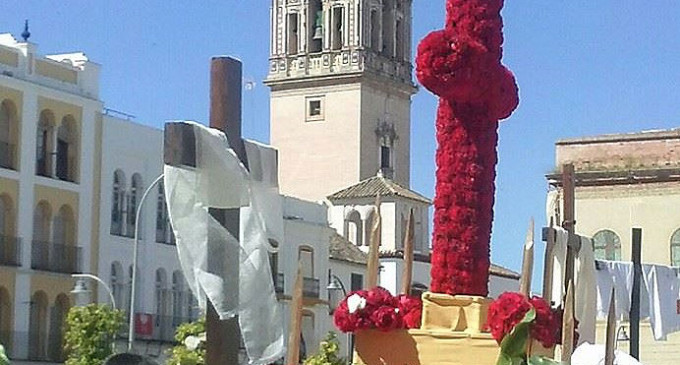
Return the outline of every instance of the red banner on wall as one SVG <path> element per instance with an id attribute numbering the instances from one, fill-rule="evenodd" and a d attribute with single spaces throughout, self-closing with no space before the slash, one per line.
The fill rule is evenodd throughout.
<path id="1" fill-rule="evenodd" d="M 151 314 L 141 313 L 135 313 L 135 334 L 143 336 L 151 336 L 153 333 L 153 319 Z"/>

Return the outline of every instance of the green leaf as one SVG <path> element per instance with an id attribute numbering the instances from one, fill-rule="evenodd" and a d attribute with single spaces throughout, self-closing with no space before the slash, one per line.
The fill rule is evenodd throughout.
<path id="1" fill-rule="evenodd" d="M 529 338 L 530 325 L 534 320 L 536 315 L 535 311 L 532 307 L 525 315 L 523 319 L 515 326 L 511 332 L 504 337 L 501 343 L 501 352 L 513 359 L 519 357 L 523 359 L 526 357 L 526 352 L 527 342 Z"/>

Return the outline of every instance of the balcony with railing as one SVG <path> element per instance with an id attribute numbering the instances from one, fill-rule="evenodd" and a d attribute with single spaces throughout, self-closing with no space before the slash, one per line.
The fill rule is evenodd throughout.
<path id="1" fill-rule="evenodd" d="M 17 237 L 2 235 L 0 235 L 0 265 L 9 266 L 21 266 L 21 261 L 20 259 L 21 255 L 21 239 Z"/>
<path id="2" fill-rule="evenodd" d="M 15 160 L 15 156 L 16 146 L 8 142 L 0 141 L 0 167 L 2 168 L 16 170 Z"/>
<path id="3" fill-rule="evenodd" d="M 31 268 L 37 270 L 68 274 L 81 272 L 82 252 L 82 248 L 74 245 L 60 244 L 33 240 L 32 244 L 31 259 Z"/>
<path id="4" fill-rule="evenodd" d="M 303 277 L 303 296 L 307 298 L 313 298 L 318 299 L 320 296 L 320 283 L 319 279 L 313 278 Z"/>

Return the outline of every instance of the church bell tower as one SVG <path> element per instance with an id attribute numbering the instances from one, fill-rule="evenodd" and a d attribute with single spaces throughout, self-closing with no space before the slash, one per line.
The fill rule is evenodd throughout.
<path id="1" fill-rule="evenodd" d="M 310 200 L 320 200 L 335 192 L 379 173 L 405 187 L 409 188 L 410 152 L 410 120 L 411 96 L 417 91 L 412 79 L 411 48 L 412 0 L 271 0 L 271 33 L 269 73 L 265 82 L 271 89 L 270 113 L 271 144 L 279 150 L 279 183 L 282 193 Z"/>

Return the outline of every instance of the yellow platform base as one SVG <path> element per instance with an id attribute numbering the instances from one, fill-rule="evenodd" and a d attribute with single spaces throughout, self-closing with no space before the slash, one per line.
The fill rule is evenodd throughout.
<path id="1" fill-rule="evenodd" d="M 499 347 L 491 335 L 483 331 L 489 304 L 493 301 L 487 298 L 467 296 L 454 296 L 432 293 L 423 293 L 423 311 L 422 324 L 420 329 L 383 332 L 372 330 L 359 331 L 356 335 L 355 350 L 353 364 L 366 365 L 495 365 L 499 352 Z M 536 343 L 530 345 L 531 353 L 552 356 L 552 349 L 547 349 Z"/>

